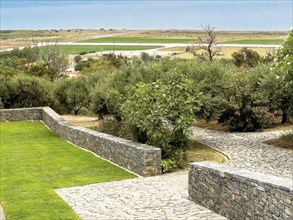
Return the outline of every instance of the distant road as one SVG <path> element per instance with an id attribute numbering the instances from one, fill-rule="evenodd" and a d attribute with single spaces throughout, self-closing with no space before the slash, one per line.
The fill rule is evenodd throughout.
<path id="1" fill-rule="evenodd" d="M 199 45 L 207 46 L 207 44 L 202 44 L 178 43 L 93 43 L 83 42 L 85 43 L 77 42 L 59 42 L 58 45 L 82 45 L 109 46 L 115 45 L 122 46 L 154 46 L 171 47 L 178 47 L 197 46 L 201 46 Z M 277 48 L 282 46 L 280 45 L 273 45 L 253 44 L 218 44 L 215 46 L 222 47 L 245 47 L 264 48 Z"/>
<path id="2" fill-rule="evenodd" d="M 114 45 L 121 46 L 159 46 L 167 48 L 176 47 L 198 46 L 207 46 L 207 44 L 203 44 L 173 43 L 91 43 L 83 42 L 85 43 L 75 42 L 58 42 L 57 45 L 86 45 L 91 46 L 89 45 L 96 46 L 110 46 Z M 273 45 L 253 44 L 218 44 L 215 46 L 220 47 L 240 47 L 259 48 L 278 48 L 282 46 L 280 45 Z M 46 43 L 40 43 L 39 46 L 42 46 L 53 45 L 56 43 L 52 43 L 48 42 Z M 0 50 L 0 52 L 13 50 L 15 48 L 8 48 L 6 49 Z M 19 49 L 23 49 L 25 47 L 19 47 Z M 163 48 L 159 48 L 157 49 L 161 49 Z"/>

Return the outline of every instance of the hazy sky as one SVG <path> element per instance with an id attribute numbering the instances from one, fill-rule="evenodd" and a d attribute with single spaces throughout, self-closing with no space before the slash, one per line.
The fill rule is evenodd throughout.
<path id="1" fill-rule="evenodd" d="M 292 0 L 262 0 L 254 1 L 250 0 L 242 1 L 233 0 L 227 1 L 218 0 L 208 1 L 200 1 L 194 0 L 184 1 L 150 0 L 146 1 L 112 0 L 105 1 L 89 0 L 84 1 L 78 0 L 74 1 L 70 0 L 51 1 L 45 0 L 1 0 L 1 29 L 54 29 L 85 28 L 112 28 L 143 29 L 200 29 L 200 25 L 205 25 L 209 24 L 216 27 L 219 30 L 288 30 L 293 26 L 292 9 Z"/>

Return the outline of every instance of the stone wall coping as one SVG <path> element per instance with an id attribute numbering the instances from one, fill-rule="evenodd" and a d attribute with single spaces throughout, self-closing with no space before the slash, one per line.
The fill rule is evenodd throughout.
<path id="1" fill-rule="evenodd" d="M 152 146 L 145 144 L 138 143 L 134 142 L 133 141 L 118 137 L 108 134 L 96 131 L 86 128 L 74 125 L 71 125 L 69 124 L 65 121 L 66 126 L 91 134 L 95 136 L 104 138 L 119 143 L 124 144 L 131 148 L 143 150 L 147 152 L 148 151 L 155 152 L 153 151 L 161 152 L 161 150 Z"/>
<path id="2" fill-rule="evenodd" d="M 245 182 L 249 181 L 255 183 L 260 186 L 266 186 L 266 185 L 282 189 L 289 192 L 293 192 L 293 180 L 291 179 L 274 176 L 270 174 L 266 174 L 249 170 L 242 168 L 232 167 L 227 165 L 211 163 L 209 162 L 191 162 L 193 163 L 189 163 L 190 167 L 195 167 L 198 169 L 208 169 L 212 172 L 221 176 L 222 177 L 230 177 L 238 179 L 241 182 Z"/>

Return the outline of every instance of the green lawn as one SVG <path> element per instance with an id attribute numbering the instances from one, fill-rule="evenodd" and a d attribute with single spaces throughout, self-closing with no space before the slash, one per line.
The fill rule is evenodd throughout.
<path id="1" fill-rule="evenodd" d="M 6 122 L 0 123 L 0 152 L 1 182 L 0 200 L 4 208 L 6 216 L 8 220 L 23 219 L 51 220 L 66 219 L 78 219 L 78 217 L 73 211 L 52 189 L 74 186 L 106 181 L 119 180 L 127 178 L 134 178 L 134 175 L 103 160 L 64 141 L 51 132 L 40 122 Z"/>
<path id="2" fill-rule="evenodd" d="M 144 50 L 160 48 L 160 46 L 119 46 L 115 45 L 111 46 L 89 45 L 60 45 L 60 50 L 64 52 L 66 54 L 78 54 L 81 52 L 98 52 L 112 50 L 121 50 L 125 51 L 140 50 Z"/>
<path id="3" fill-rule="evenodd" d="M 222 43 L 225 44 L 256 44 L 271 45 L 269 44 L 277 45 L 281 45 L 284 41 L 285 40 L 277 39 L 256 39 L 254 40 L 243 40 L 227 41 Z"/>
<path id="4" fill-rule="evenodd" d="M 196 40 L 192 39 L 185 39 L 179 38 L 181 39 L 171 38 L 158 38 L 140 37 L 105 37 L 101 38 L 98 38 L 86 40 L 80 41 L 82 42 L 101 43 L 186 43 L 193 42 Z"/>

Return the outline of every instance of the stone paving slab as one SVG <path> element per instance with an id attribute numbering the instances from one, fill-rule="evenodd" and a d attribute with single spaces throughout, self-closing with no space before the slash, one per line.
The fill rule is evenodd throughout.
<path id="1" fill-rule="evenodd" d="M 73 209 L 83 220 L 105 219 L 174 219 L 213 220 L 222 220 L 226 218 L 219 215 L 206 208 L 196 204 L 188 199 L 188 172 L 184 171 L 177 173 L 167 174 L 159 176 L 144 178 L 129 179 L 125 180 L 94 184 L 76 187 L 59 189 L 55 190 Z"/>
<path id="2" fill-rule="evenodd" d="M 282 177 L 293 179 L 293 151 L 276 147 L 271 145 L 264 144 L 263 141 L 279 137 L 284 134 L 293 133 L 293 130 L 283 131 L 262 132 L 242 133 L 233 133 L 216 131 L 195 127 L 193 126 L 191 138 L 215 149 L 225 154 L 229 157 L 229 161 L 226 162 L 227 164 L 235 167 L 246 168 L 250 170 Z"/>

